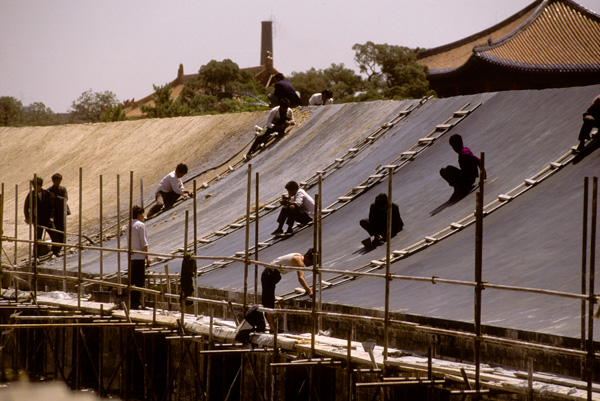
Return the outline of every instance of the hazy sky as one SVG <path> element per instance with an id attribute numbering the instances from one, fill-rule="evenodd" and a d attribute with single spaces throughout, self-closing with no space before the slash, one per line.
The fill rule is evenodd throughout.
<path id="1" fill-rule="evenodd" d="M 230 59 L 242 67 L 259 66 L 260 60 L 261 21 L 272 20 L 274 28 L 274 66 L 285 74 L 307 70 L 312 67 L 323 69 L 334 63 L 355 69 L 353 45 L 369 41 L 411 47 L 432 48 L 469 36 L 502 21 L 534 1 L 530 0 L 308 0 L 299 1 L 277 0 L 0 0 L 0 96 L 12 96 L 22 101 L 24 106 L 40 101 L 55 112 L 66 112 L 74 101 L 86 90 L 114 92 L 120 101 L 145 97 L 153 91 L 152 84 L 163 85 L 176 77 L 179 64 L 183 64 L 185 74 L 197 73 L 200 67 L 212 60 Z M 600 0 L 579 0 L 580 5 L 600 14 Z"/>

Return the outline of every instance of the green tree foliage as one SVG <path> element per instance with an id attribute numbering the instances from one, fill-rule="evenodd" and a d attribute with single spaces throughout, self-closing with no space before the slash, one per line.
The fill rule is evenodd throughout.
<path id="1" fill-rule="evenodd" d="M 115 94 L 109 91 L 101 92 L 94 92 L 90 89 L 82 94 L 77 100 L 72 103 L 70 114 L 71 121 L 76 123 L 93 122 L 99 122 L 107 110 L 112 106 L 119 104 L 119 103 Z"/>
<path id="2" fill-rule="evenodd" d="M 213 60 L 200 68 L 198 76 L 187 82 L 177 100 L 187 107 L 187 112 L 194 115 L 227 113 L 234 112 L 261 110 L 266 109 L 266 89 L 256 82 L 253 75 L 249 71 L 240 70 L 237 64 L 227 59 L 220 62 Z"/>
<path id="3" fill-rule="evenodd" d="M 41 126 L 56 125 L 65 123 L 64 119 L 59 115 L 53 112 L 50 108 L 46 107 L 44 103 L 40 102 L 35 102 L 26 107 L 23 111 L 23 125 L 32 126 Z"/>
<path id="4" fill-rule="evenodd" d="M 349 101 L 355 101 L 354 96 L 355 93 L 364 89 L 363 79 L 352 70 L 344 67 L 344 64 L 333 64 L 325 70 L 317 70 L 313 68 L 305 72 L 295 72 L 290 75 L 289 80 L 296 90 L 300 92 L 303 104 L 307 104 L 311 94 L 318 93 L 327 88 L 333 89 L 333 97 L 337 104 Z"/>
<path id="5" fill-rule="evenodd" d="M 153 85 L 154 91 L 155 91 L 152 97 L 154 105 L 142 105 L 141 109 L 145 116 L 149 118 L 162 118 L 184 116 L 191 115 L 191 109 L 179 99 L 174 100 L 172 97 L 172 89 L 169 83 L 162 86 Z"/>
<path id="6" fill-rule="evenodd" d="M 355 60 L 361 72 L 366 75 L 370 88 L 379 91 L 384 97 L 395 99 L 423 97 L 434 93 L 429 88 L 429 83 L 427 79 L 427 67 L 417 63 L 416 52 L 406 47 L 384 44 L 375 44 L 370 41 L 364 44 L 356 44 L 352 47 L 355 52 Z"/>
<path id="7" fill-rule="evenodd" d="M 106 110 L 101 118 L 101 122 L 113 122 L 126 120 L 126 114 L 123 108 L 121 103 L 114 105 L 110 105 Z"/>
<path id="8" fill-rule="evenodd" d="M 20 124 L 23 116 L 23 111 L 22 102 L 13 97 L 3 96 L 0 99 L 0 124 L 3 126 L 16 126 Z"/>
<path id="9" fill-rule="evenodd" d="M 240 70 L 238 65 L 229 59 L 226 59 L 220 62 L 212 59 L 208 64 L 201 66 L 198 77 L 201 87 L 207 94 L 219 96 L 219 95 L 231 93 L 232 89 L 231 87 L 234 82 L 238 81 L 240 74 Z"/>

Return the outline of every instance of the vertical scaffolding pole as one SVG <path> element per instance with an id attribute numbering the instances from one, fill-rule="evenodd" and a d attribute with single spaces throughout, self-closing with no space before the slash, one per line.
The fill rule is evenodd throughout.
<path id="1" fill-rule="evenodd" d="M 67 272 L 67 252 L 68 248 L 66 244 L 68 243 L 67 236 L 67 214 L 68 206 L 67 199 L 62 202 L 63 206 L 63 212 L 62 216 L 63 220 L 62 222 L 63 232 L 63 242 L 65 245 L 63 249 L 63 291 L 67 293 L 67 278 L 66 280 Z"/>
<path id="2" fill-rule="evenodd" d="M 259 235 L 259 178 L 259 174 L 257 171 L 255 179 L 256 183 L 255 188 L 255 243 L 254 251 L 255 255 L 255 260 L 258 260 L 259 252 L 259 241 L 258 243 Z M 258 266 L 256 263 L 254 266 L 254 303 L 258 305 Z"/>
<path id="3" fill-rule="evenodd" d="M 16 240 L 18 237 L 18 185 L 15 185 L 15 227 L 14 236 Z M 15 267 L 17 265 L 18 255 L 18 244 L 16 241 L 14 244 L 14 263 Z"/>
<path id="4" fill-rule="evenodd" d="M 121 241 L 120 243 L 121 236 L 120 227 L 121 223 L 120 214 L 120 176 L 117 174 L 116 180 L 117 184 L 116 196 L 117 204 L 117 231 L 116 235 L 117 241 L 117 248 L 121 250 Z M 121 252 L 117 252 L 117 283 L 121 285 Z M 120 286 L 117 294 L 121 295 L 122 291 Z"/>
<path id="5" fill-rule="evenodd" d="M 33 188 L 29 195 L 33 198 L 29 201 L 30 209 L 30 213 L 32 224 L 30 227 L 33 227 L 33 236 L 34 240 L 33 247 L 33 253 L 35 256 L 33 259 L 34 262 L 33 265 L 34 276 L 33 279 L 34 299 L 37 303 L 37 294 L 38 278 L 37 274 L 38 266 L 37 260 L 39 255 L 37 254 L 38 248 L 38 236 L 37 234 L 38 230 L 37 201 L 38 198 L 37 193 L 37 174 L 34 174 Z"/>
<path id="6" fill-rule="evenodd" d="M 319 223 L 318 230 L 318 248 L 317 248 L 319 257 L 318 262 L 319 263 L 317 268 L 318 274 L 318 311 L 321 312 L 322 310 L 322 276 L 321 272 L 323 255 L 322 240 L 322 191 L 322 174 L 320 171 L 318 181 L 318 191 L 319 195 L 318 204 L 318 219 Z M 318 324 L 318 330 L 322 330 L 322 317 L 319 313 Z M 316 291 L 315 287 L 312 291 Z"/>
<path id="7" fill-rule="evenodd" d="M 103 177 L 101 174 L 99 177 L 99 245 L 101 249 L 103 245 L 103 188 Z M 103 271 L 103 252 L 104 251 L 100 250 L 99 256 L 100 270 L 100 280 L 104 280 Z M 99 288 L 102 289 L 102 287 Z"/>
<path id="8" fill-rule="evenodd" d="M 143 179 L 140 179 L 140 206 L 143 210 L 144 208 L 144 204 L 143 187 Z"/>
<path id="9" fill-rule="evenodd" d="M 386 244 L 386 270 L 385 293 L 385 305 L 384 328 L 384 352 L 383 350 L 384 367 L 388 357 L 389 335 L 389 298 L 391 279 L 391 247 L 390 243 L 391 241 L 392 219 L 392 202 L 393 174 L 395 166 L 389 165 L 385 166 L 388 170 L 388 194 L 387 217 Z"/>
<path id="10" fill-rule="evenodd" d="M 3 182 L 1 186 L 0 197 L 0 271 L 1 271 L 3 244 L 2 240 L 3 232 L 4 210 L 4 184 Z M 15 224 L 17 223 L 15 220 Z"/>
<path id="11" fill-rule="evenodd" d="M 483 284 L 482 281 L 482 256 L 483 234 L 483 215 L 484 193 L 484 185 L 485 177 L 481 173 L 479 183 L 479 189 L 476 195 L 476 212 L 475 255 L 475 280 L 476 284 L 475 289 L 474 316 L 474 327 L 475 335 L 474 342 L 475 376 L 475 388 L 478 393 L 480 389 L 480 360 L 481 338 L 481 308 Z M 485 172 L 485 153 L 481 153 L 480 162 L 480 170 Z"/>
<path id="12" fill-rule="evenodd" d="M 193 210 L 194 214 L 193 221 L 194 219 L 193 230 L 194 230 L 193 235 L 193 242 L 194 244 L 193 249 L 194 255 L 197 256 L 198 248 L 197 243 L 198 245 L 197 234 L 197 200 L 196 196 L 197 186 L 196 180 L 193 180 Z M 194 297 L 198 299 L 198 277 L 197 270 L 194 274 Z M 194 300 L 194 313 L 197 318 L 198 315 L 198 303 Z"/>
<path id="13" fill-rule="evenodd" d="M 77 285 L 78 301 L 78 308 L 82 307 L 81 306 L 81 301 L 82 279 L 82 247 L 81 249 L 82 241 L 82 226 L 83 204 L 82 198 L 83 194 L 83 190 L 82 186 L 83 180 L 83 170 L 81 166 L 79 169 L 79 198 L 78 235 L 78 281 Z"/>
<path id="14" fill-rule="evenodd" d="M 320 200 L 320 192 L 315 196 L 314 215 L 313 235 L 312 276 L 312 286 L 313 290 L 311 306 L 311 358 L 314 358 L 315 354 L 315 336 L 317 329 L 316 300 L 317 286 L 316 288 L 318 274 L 317 267 L 319 263 L 320 256 L 318 252 L 318 234 L 320 221 L 319 220 L 319 211 L 318 207 Z"/>
<path id="15" fill-rule="evenodd" d="M 592 387 L 594 367 L 594 358 L 593 321 L 595 298 L 594 292 L 595 286 L 595 257 L 596 235 L 598 188 L 598 177 L 593 177 L 592 197 L 591 220 L 590 243 L 590 258 L 589 281 L 588 321 L 588 339 L 587 362 L 587 399 L 591 401 L 592 399 Z"/>
<path id="16" fill-rule="evenodd" d="M 128 283 L 128 287 L 127 305 L 129 310 L 131 310 L 131 293 L 132 271 L 131 267 L 132 251 L 132 222 L 133 218 L 132 214 L 133 202 L 133 171 L 130 171 L 129 199 L 128 223 L 127 228 L 128 243 L 127 250 L 128 248 L 127 259 Z"/>
<path id="17" fill-rule="evenodd" d="M 251 192 L 252 188 L 251 181 L 251 175 L 252 165 L 248 163 L 247 182 L 247 195 L 245 223 L 245 249 L 244 272 L 244 287 L 243 304 L 244 316 L 248 309 L 247 304 L 248 277 L 249 261 L 249 241 L 250 229 L 249 225 L 250 221 L 250 214 Z"/>
<path id="18" fill-rule="evenodd" d="M 587 282 L 586 278 L 587 274 L 587 231 L 588 209 L 589 187 L 589 177 L 584 177 L 583 200 L 583 210 L 582 233 L 581 277 L 581 292 L 584 296 L 587 292 Z M 586 346 L 586 311 L 587 301 L 582 299 L 581 304 L 581 332 L 580 336 L 581 342 L 581 349 L 584 350 Z M 582 378 L 585 378 L 585 374 L 582 373 Z"/>
<path id="19" fill-rule="evenodd" d="M 184 256 L 187 252 L 188 236 L 188 232 L 189 224 L 188 226 L 189 214 L 189 210 L 186 210 L 185 213 L 184 236 L 183 252 Z M 182 336 L 183 334 L 184 327 L 185 307 L 185 303 L 182 295 L 183 293 L 183 289 L 180 285 L 179 292 L 180 290 L 180 302 L 181 318 L 181 322 Z M 181 279 L 181 272 L 180 274 L 180 281 Z"/>

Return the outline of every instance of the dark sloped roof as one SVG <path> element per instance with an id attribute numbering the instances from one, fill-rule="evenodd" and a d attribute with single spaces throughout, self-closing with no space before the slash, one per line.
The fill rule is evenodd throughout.
<path id="1" fill-rule="evenodd" d="M 587 72 L 600 71 L 600 17 L 570 0 L 549 0 L 543 2 L 540 6 L 521 27 L 505 37 L 487 46 L 478 47 L 474 49 L 474 56 L 492 63 L 522 70 L 541 72 L 547 71 L 558 72 Z"/>
<path id="2" fill-rule="evenodd" d="M 600 72 L 600 16 L 570 0 L 537 0 L 524 9 L 500 23 L 486 30 L 451 44 L 419 52 L 418 62 L 428 66 L 430 75 L 443 74 L 460 68 L 475 59 L 509 68 L 537 72 Z"/>

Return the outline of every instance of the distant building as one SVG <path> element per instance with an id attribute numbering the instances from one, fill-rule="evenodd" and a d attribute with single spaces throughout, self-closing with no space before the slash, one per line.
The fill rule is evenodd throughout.
<path id="1" fill-rule="evenodd" d="M 253 74 L 256 81 L 266 86 L 270 85 L 273 76 L 279 72 L 274 68 L 273 61 L 272 21 L 262 21 L 261 60 L 261 65 L 256 67 L 240 68 L 240 70 L 247 71 Z M 135 99 L 127 100 L 123 102 L 127 118 L 134 118 L 142 116 L 141 107 L 142 104 L 153 106 L 152 94 L 136 101 Z M 183 65 L 180 64 L 178 70 L 177 77 L 169 83 L 172 89 L 171 97 L 174 99 L 178 98 L 186 83 L 192 79 L 198 76 L 198 73 L 185 75 Z"/>
<path id="2" fill-rule="evenodd" d="M 439 96 L 444 97 L 494 91 L 582 86 L 600 83 L 600 16 L 570 0 L 537 0 L 519 12 L 496 25 L 461 40 L 440 47 L 419 51 L 418 62 L 428 67 L 430 86 Z"/>

